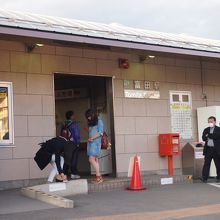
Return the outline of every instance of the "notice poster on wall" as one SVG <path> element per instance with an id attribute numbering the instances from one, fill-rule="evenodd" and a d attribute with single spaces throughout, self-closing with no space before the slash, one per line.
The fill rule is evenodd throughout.
<path id="1" fill-rule="evenodd" d="M 170 99 L 171 123 L 172 132 L 175 133 L 180 133 L 180 137 L 183 139 L 192 139 L 192 112 L 191 97 L 191 93 L 189 92 L 178 92 L 174 91 L 176 92 L 170 92 Z"/>

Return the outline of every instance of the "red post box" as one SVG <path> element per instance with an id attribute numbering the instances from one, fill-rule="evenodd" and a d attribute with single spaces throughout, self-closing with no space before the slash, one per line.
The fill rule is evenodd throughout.
<path id="1" fill-rule="evenodd" d="M 180 155 L 180 137 L 178 133 L 170 133 L 166 134 L 159 134 L 159 148 L 160 156 L 168 156 L 168 172 L 169 176 L 173 176 L 173 156 Z"/>

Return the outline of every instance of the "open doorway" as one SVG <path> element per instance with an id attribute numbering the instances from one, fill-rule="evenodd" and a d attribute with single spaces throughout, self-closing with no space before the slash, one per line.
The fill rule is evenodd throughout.
<path id="1" fill-rule="evenodd" d="M 100 162 L 100 170 L 102 175 L 116 176 L 115 142 L 114 135 L 113 101 L 112 84 L 112 78 L 110 77 L 87 76 L 83 75 L 59 74 L 55 74 L 54 77 L 55 101 L 56 125 L 57 135 L 61 134 L 60 133 L 60 125 L 64 122 L 65 118 L 65 113 L 70 110 L 74 111 L 75 118 L 80 130 L 81 138 L 78 167 L 79 174 L 82 176 L 88 176 L 95 173 L 93 169 L 91 169 L 86 153 L 88 136 L 87 127 L 87 122 L 85 118 L 85 111 L 89 108 L 95 108 L 99 113 L 99 115 L 103 121 L 104 125 L 104 129 L 108 135 L 111 146 L 109 149 L 103 149 L 99 160 Z"/>

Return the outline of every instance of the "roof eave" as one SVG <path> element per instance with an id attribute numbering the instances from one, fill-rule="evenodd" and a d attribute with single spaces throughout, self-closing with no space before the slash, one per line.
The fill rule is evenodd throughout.
<path id="1" fill-rule="evenodd" d="M 188 49 L 182 48 L 148 44 L 143 43 L 139 43 L 131 41 L 126 41 L 116 40 L 104 38 L 99 38 L 87 36 L 83 36 L 70 34 L 59 33 L 28 29 L 17 28 L 13 27 L 5 27 L 1 26 L 0 30 L 0 34 L 5 34 L 15 36 L 21 36 L 51 40 L 57 40 L 69 42 L 82 43 L 97 45 L 117 47 L 124 48 L 144 50 L 151 51 L 169 53 L 186 55 L 206 57 L 215 58 L 220 58 L 220 53 L 216 52 L 205 51 L 192 49 Z"/>

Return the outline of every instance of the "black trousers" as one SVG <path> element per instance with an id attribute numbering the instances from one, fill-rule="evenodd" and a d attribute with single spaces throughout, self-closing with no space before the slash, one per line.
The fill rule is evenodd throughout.
<path id="1" fill-rule="evenodd" d="M 207 147 L 205 157 L 204 164 L 202 172 L 203 179 L 207 180 L 209 176 L 210 167 L 212 159 L 213 159 L 216 167 L 217 177 L 217 179 L 220 179 L 220 157 L 219 157 L 215 148 L 216 147 Z"/>
<path id="2" fill-rule="evenodd" d="M 64 174 L 69 176 L 71 174 L 77 175 L 78 173 L 78 167 L 77 169 L 79 152 L 79 147 L 75 147 L 75 148 L 72 154 L 71 164 L 70 166 L 64 163 L 64 169 L 63 167 L 64 173 Z"/>
<path id="3" fill-rule="evenodd" d="M 72 174 L 77 175 L 78 173 L 78 167 L 77 169 L 78 161 L 79 151 L 79 147 L 76 147 L 76 148 L 73 152 L 72 158 L 71 171 Z"/>

